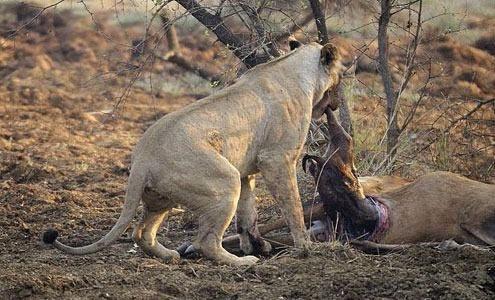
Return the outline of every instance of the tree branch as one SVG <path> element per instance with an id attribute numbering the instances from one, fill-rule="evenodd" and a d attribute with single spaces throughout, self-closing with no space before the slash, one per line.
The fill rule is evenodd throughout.
<path id="1" fill-rule="evenodd" d="M 9 38 L 11 38 L 18 34 L 21 30 L 29 26 L 35 21 L 47 10 L 51 8 L 55 7 L 65 1 L 66 0 L 60 0 L 56 2 L 46 6 L 42 8 L 30 19 L 26 22 L 21 25 L 14 31 L 10 34 L 9 33 Z M 22 5 L 26 5 L 28 4 L 22 3 L 20 4 Z"/>
<path id="2" fill-rule="evenodd" d="M 164 28 L 166 35 L 168 46 L 169 51 L 162 56 L 155 53 L 155 57 L 161 60 L 171 62 L 188 71 L 192 72 L 201 77 L 209 81 L 218 81 L 221 79 L 217 75 L 203 68 L 189 59 L 187 59 L 182 55 L 181 50 L 180 44 L 178 39 L 176 29 L 173 23 L 170 19 L 168 11 L 162 7 L 160 11 L 160 18 Z"/>
<path id="3" fill-rule="evenodd" d="M 272 56 L 277 57 L 281 55 L 274 43 L 267 41 L 267 36 L 265 28 L 262 21 L 259 16 L 258 11 L 244 1 L 240 1 L 239 5 L 240 5 L 243 10 L 249 18 L 258 36 L 260 43 L 264 48 L 268 48 L 268 53 Z"/>
<path id="4" fill-rule="evenodd" d="M 396 95 L 393 88 L 392 77 L 389 65 L 388 33 L 387 33 L 391 15 L 391 0 L 381 0 L 381 13 L 379 18 L 378 37 L 378 42 L 379 54 L 378 58 L 379 62 L 379 70 L 385 90 L 387 106 L 387 122 L 388 124 L 386 133 L 387 137 L 387 151 L 390 161 L 392 161 L 395 155 L 400 133 L 397 121 L 397 115 L 395 114 L 397 101 Z"/>
<path id="5" fill-rule="evenodd" d="M 419 8 L 417 14 L 417 19 L 415 33 L 412 35 L 414 36 L 412 40 L 408 46 L 406 56 L 406 69 L 403 77 L 402 82 L 399 87 L 396 98 L 399 99 L 402 93 L 405 89 L 407 87 L 408 83 L 411 78 L 413 74 L 414 67 L 414 63 L 416 56 L 417 48 L 419 44 L 420 38 L 421 25 L 422 13 L 422 0 L 419 0 Z M 398 113 L 395 110 L 394 114 Z"/>
<path id="6" fill-rule="evenodd" d="M 171 51 L 180 51 L 180 45 L 178 40 L 177 33 L 176 29 L 170 18 L 168 11 L 162 8 L 164 7 L 160 8 L 160 19 L 162 23 L 163 27 L 163 29 L 166 33 L 166 36 L 168 45 L 168 49 Z"/>
<path id="7" fill-rule="evenodd" d="M 171 62 L 188 71 L 192 72 L 201 77 L 209 81 L 220 81 L 220 77 L 196 64 L 189 59 L 185 58 L 181 53 L 175 51 L 171 51 L 162 56 L 156 54 L 155 57 L 161 60 Z"/>
<path id="8" fill-rule="evenodd" d="M 267 62 L 269 59 L 269 55 L 257 55 L 253 50 L 246 46 L 246 43 L 233 34 L 229 28 L 225 24 L 223 19 L 218 15 L 211 14 L 195 0 L 177 0 L 175 1 L 188 11 L 201 23 L 206 27 L 215 33 L 219 40 L 230 50 L 249 68 L 261 63 Z"/>
<path id="9" fill-rule="evenodd" d="M 302 30 L 302 28 L 312 21 L 314 18 L 312 13 L 308 13 L 300 22 L 296 22 L 296 21 L 292 19 L 293 24 L 291 28 L 287 31 L 273 38 L 273 41 L 277 43 L 282 41 L 288 38 L 296 32 Z"/>

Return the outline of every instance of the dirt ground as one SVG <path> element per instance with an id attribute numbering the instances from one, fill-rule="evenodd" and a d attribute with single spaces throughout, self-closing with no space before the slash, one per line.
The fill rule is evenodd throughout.
<path id="1" fill-rule="evenodd" d="M 52 226 L 61 232 L 61 240 L 74 245 L 88 244 L 105 234 L 115 222 L 121 209 L 132 147 L 147 127 L 162 116 L 195 101 L 200 95 L 187 85 L 178 91 L 150 90 L 150 80 L 140 78 L 130 89 L 130 96 L 116 117 L 108 113 L 136 73 L 130 63 L 130 50 L 118 43 L 130 39 L 134 34 L 131 27 L 126 33 L 107 25 L 104 35 L 92 29 L 91 19 L 78 17 L 76 22 L 63 22 L 49 15 L 45 21 L 18 32 L 11 32 L 21 24 L 14 14 L 1 13 L 0 26 L 0 269 L 0 299 L 91 298 L 127 299 L 136 298 L 192 299 L 209 298 L 234 299 L 379 298 L 415 298 L 493 299 L 495 295 L 495 252 L 465 248 L 449 252 L 417 246 L 403 252 L 384 255 L 368 255 L 345 246 L 322 244 L 305 253 L 288 249 L 249 268 L 237 268 L 216 265 L 208 260 L 194 259 L 168 264 L 147 256 L 129 240 L 129 232 L 117 243 L 98 253 L 85 256 L 69 256 L 42 244 L 39 237 L 44 230 Z M 160 230 L 159 239 L 164 245 L 173 248 L 193 238 L 196 228 L 194 216 L 186 213 L 171 218 Z M 262 222 L 278 215 L 278 211 L 260 179 L 257 190 Z M 220 68 L 214 48 L 200 48 L 186 38 L 183 42 L 190 54 L 202 61 L 213 61 L 209 68 Z M 178 66 L 157 61 L 150 72 L 157 81 L 169 81 L 183 73 Z M 304 200 L 311 199 L 313 186 L 305 174 L 299 174 L 301 193 Z M 488 68 L 495 60 L 488 52 L 482 52 L 489 62 L 479 61 Z M 489 84 L 476 91 L 486 97 L 492 91 Z M 455 51 L 467 57 L 478 50 Z"/>

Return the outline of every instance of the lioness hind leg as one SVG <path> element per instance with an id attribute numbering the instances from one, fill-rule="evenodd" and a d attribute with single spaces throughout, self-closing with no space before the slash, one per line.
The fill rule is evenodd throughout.
<path id="1" fill-rule="evenodd" d="M 255 263 L 258 259 L 253 256 L 238 257 L 225 250 L 222 246 L 222 238 L 235 213 L 241 189 L 240 178 L 238 171 L 233 168 L 227 177 L 225 173 L 222 174 L 222 186 L 216 186 L 214 195 L 210 192 L 202 194 L 197 193 L 194 201 L 198 204 L 205 203 L 195 208 L 195 212 L 199 217 L 199 231 L 197 239 L 193 244 L 194 248 L 200 251 L 203 255 L 220 263 L 239 266 L 240 265 L 250 265 Z"/>
<path id="2" fill-rule="evenodd" d="M 158 230 L 163 221 L 168 216 L 168 209 L 157 211 L 152 211 L 145 206 L 141 222 L 134 228 L 133 237 L 134 241 L 143 249 L 143 251 L 149 255 L 157 257 L 167 261 L 180 258 L 178 251 L 168 249 L 162 245 L 157 241 L 156 236 Z"/>
<path id="3" fill-rule="evenodd" d="M 255 184 L 255 175 L 251 175 L 241 180 L 241 193 L 237 210 L 237 232 L 239 233 L 240 241 L 240 249 L 246 254 L 267 254 L 271 251 L 271 247 L 270 243 L 262 239 L 257 226 L 257 213 L 255 205 L 256 199 L 254 192 Z"/>

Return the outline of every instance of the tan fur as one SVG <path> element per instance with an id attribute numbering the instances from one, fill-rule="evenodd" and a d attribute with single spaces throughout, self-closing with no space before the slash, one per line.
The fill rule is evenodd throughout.
<path id="1" fill-rule="evenodd" d="M 488 232 L 484 224 L 491 223 L 495 226 L 495 186 L 471 180 L 449 172 L 434 172 L 421 177 L 412 183 L 402 188 L 383 193 L 381 196 L 386 200 L 391 212 L 391 226 L 384 238 L 381 242 L 394 244 L 407 243 L 412 243 L 447 240 L 451 238 L 460 243 L 485 244 L 495 246 L 495 232 Z"/>
<path id="2" fill-rule="evenodd" d="M 312 108 L 320 103 L 324 93 L 337 83 L 338 51 L 331 45 L 321 46 L 312 42 L 272 62 L 258 66 L 246 73 L 232 85 L 179 111 L 168 114 L 148 129 L 134 149 L 132 166 L 125 206 L 119 221 L 107 235 L 99 241 L 86 247 L 84 251 L 55 242 L 56 247 L 70 253 L 81 254 L 97 251 L 115 240 L 131 221 L 140 199 L 143 199 L 145 209 L 143 219 L 134 232 L 134 239 L 147 253 L 165 259 L 175 258 L 179 256 L 176 251 L 168 250 L 156 241 L 156 232 L 172 206 L 179 204 L 184 205 L 196 213 L 199 223 L 199 234 L 193 245 L 207 257 L 222 263 L 237 265 L 252 264 L 258 259 L 253 256 L 238 257 L 227 252 L 221 245 L 222 236 L 239 206 L 238 218 L 242 228 L 241 248 L 248 254 L 252 249 L 247 232 L 257 233 L 253 193 L 254 183 L 253 173 L 261 172 L 269 189 L 280 204 L 296 246 L 303 247 L 308 243 L 296 178 L 296 162 L 300 155 L 307 133 L 312 115 Z"/>
<path id="3" fill-rule="evenodd" d="M 423 176 L 411 183 L 399 177 L 389 176 L 364 177 L 359 179 L 366 194 L 379 195 L 390 209 L 390 227 L 381 241 L 381 245 L 369 246 L 385 249 L 387 244 L 392 244 L 396 247 L 401 244 L 409 245 L 417 243 L 440 242 L 452 239 L 459 243 L 464 243 L 495 246 L 495 185 L 474 181 L 450 172 L 435 172 Z M 324 206 L 320 203 L 305 210 L 304 214 L 307 219 L 315 220 L 324 218 Z M 277 220 L 266 225 L 260 225 L 260 231 L 264 234 L 284 227 L 284 220 Z M 236 243 L 237 237 L 233 236 L 226 239 L 231 247 Z M 279 241 L 288 244 L 288 240 L 283 238 Z"/>

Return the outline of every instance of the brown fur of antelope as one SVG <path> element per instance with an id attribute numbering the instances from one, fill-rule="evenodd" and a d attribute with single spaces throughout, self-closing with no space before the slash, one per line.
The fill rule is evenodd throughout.
<path id="1" fill-rule="evenodd" d="M 390 226 L 384 236 L 379 242 L 385 244 L 408 244 L 426 242 L 437 242 L 452 239 L 459 243 L 495 246 L 495 185 L 487 184 L 471 180 L 449 172 L 434 172 L 423 176 L 411 183 L 399 188 L 377 193 L 379 197 L 389 209 L 390 215 Z M 369 205 L 369 201 L 365 201 L 365 192 L 354 170 L 352 140 L 338 123 L 330 110 L 327 113 L 332 140 L 326 155 L 326 159 L 314 156 L 306 156 L 304 160 L 308 170 L 318 183 L 318 190 L 321 198 L 325 205 L 337 210 L 344 218 L 349 218 L 358 224 L 363 224 L 376 222 L 376 217 L 375 209 Z"/>
<path id="2" fill-rule="evenodd" d="M 375 195 L 389 191 L 403 186 L 411 182 L 407 180 L 396 176 L 388 176 L 366 176 L 358 177 L 359 182 L 363 189 L 366 195 Z M 326 217 L 324 208 L 319 196 L 313 201 L 308 201 L 304 207 L 304 218 L 306 223 L 309 224 L 313 221 Z M 266 224 L 259 224 L 259 231 L 261 235 L 277 230 L 281 229 L 287 225 L 284 219 L 278 219 Z"/>

